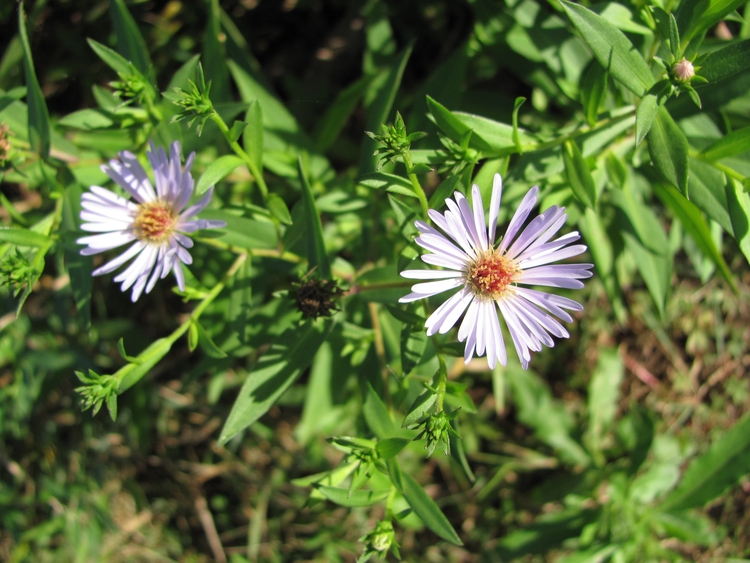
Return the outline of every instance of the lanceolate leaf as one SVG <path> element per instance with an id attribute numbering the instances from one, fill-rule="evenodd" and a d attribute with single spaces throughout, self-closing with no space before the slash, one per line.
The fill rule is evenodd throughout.
<path id="1" fill-rule="evenodd" d="M 741 6 L 745 4 L 745 0 L 701 0 L 697 2 L 693 1 L 685 3 L 690 7 L 694 7 L 690 18 L 682 34 L 682 44 L 685 45 L 694 37 L 699 36 L 723 18 Z"/>
<path id="2" fill-rule="evenodd" d="M 750 262 L 750 195 L 744 191 L 741 185 L 736 180 L 728 180 L 725 186 L 728 208 L 735 238 L 747 260 Z"/>
<path id="3" fill-rule="evenodd" d="M 243 139 L 245 148 L 248 154 L 252 159 L 257 169 L 257 173 L 262 174 L 263 168 L 263 120 L 262 109 L 257 99 L 251 102 L 246 114 L 247 127 L 245 128 Z"/>
<path id="4" fill-rule="evenodd" d="M 48 157 L 50 149 L 50 132 L 49 115 L 45 99 L 36 76 L 30 45 L 27 33 L 23 2 L 19 2 L 19 29 L 23 51 L 23 58 L 27 89 L 29 139 L 32 149 L 40 154 L 44 159 Z"/>
<path id="5" fill-rule="evenodd" d="M 606 95 L 607 77 L 607 71 L 596 60 L 592 60 L 583 74 L 581 86 L 581 102 L 583 106 L 587 122 L 592 126 L 597 122 L 598 110 Z"/>
<path id="6" fill-rule="evenodd" d="M 563 151 L 563 156 L 567 178 L 573 192 L 582 203 L 588 207 L 594 207 L 596 202 L 596 190 L 592 176 L 578 146 L 574 140 L 570 139 L 564 144 Z"/>
<path id="7" fill-rule="evenodd" d="M 670 86 L 668 80 L 662 80 L 653 86 L 641 100 L 638 105 L 636 113 L 636 145 L 640 144 L 643 139 L 650 130 L 654 120 L 656 117 L 659 109 L 667 99 L 662 93 Z"/>
<path id="8" fill-rule="evenodd" d="M 711 446 L 708 451 L 693 460 L 687 469 L 679 485 L 668 495 L 659 508 L 664 511 L 701 507 L 723 493 L 730 487 L 738 483 L 741 478 L 750 472 L 750 414 L 748 413 Z"/>
<path id="9" fill-rule="evenodd" d="M 366 127 L 368 131 L 380 131 L 380 125 L 386 122 L 390 114 L 396 94 L 400 86 L 406 64 L 411 54 L 413 45 L 408 45 L 396 59 L 389 72 L 385 83 L 381 88 L 368 111 Z M 360 174 L 374 171 L 378 158 L 372 154 L 377 147 L 377 142 L 367 137 L 362 142 L 359 170 Z"/>
<path id="10" fill-rule="evenodd" d="M 321 493 L 327 499 L 342 506 L 349 507 L 362 507 L 371 505 L 386 499 L 390 493 L 390 489 L 376 490 L 361 490 L 350 492 L 348 488 L 333 487 L 322 485 L 314 485 L 315 489 Z"/>
<path id="11" fill-rule="evenodd" d="M 0 242 L 7 242 L 18 246 L 37 247 L 42 247 L 51 243 L 54 240 L 43 234 L 31 230 L 13 227 L 0 227 Z"/>
<path id="12" fill-rule="evenodd" d="M 389 475 L 393 484 L 404 496 L 416 515 L 422 520 L 429 529 L 444 539 L 456 545 L 463 545 L 454 529 L 446 517 L 434 501 L 429 497 L 418 483 L 408 474 L 402 472 L 395 459 L 390 459 L 388 465 Z"/>
<path id="13" fill-rule="evenodd" d="M 660 107 L 657 113 L 648 136 L 648 147 L 650 156 L 655 167 L 671 184 L 679 189 L 684 196 L 688 198 L 688 175 L 689 171 L 688 156 L 688 143 L 684 134 L 674 121 L 665 108 Z"/>
<path id="14" fill-rule="evenodd" d="M 703 61 L 700 74 L 708 80 L 710 84 L 715 83 L 724 79 L 732 76 L 750 67 L 750 38 L 733 44 L 713 52 Z"/>
<path id="15" fill-rule="evenodd" d="M 702 157 L 713 161 L 733 156 L 750 150 L 750 127 L 747 127 L 734 131 L 721 138 L 711 145 L 702 151 Z"/>
<path id="16" fill-rule="evenodd" d="M 111 0 L 110 5 L 115 31 L 117 38 L 117 50 L 128 60 L 145 76 L 151 75 L 151 62 L 145 42 L 139 30 L 135 21 L 122 0 Z"/>
<path id="17" fill-rule="evenodd" d="M 199 179 L 196 185 L 196 194 L 201 195 L 210 188 L 233 171 L 239 166 L 243 164 L 243 160 L 236 156 L 232 155 L 225 155 L 211 162 Z"/>
<path id="18" fill-rule="evenodd" d="M 247 378 L 240 391 L 219 438 L 219 443 L 223 444 L 263 415 L 294 382 L 310 364 L 315 354 L 329 332 L 333 323 L 329 320 L 318 319 L 317 321 L 306 321 L 302 326 L 287 331 L 262 357 L 251 374 Z"/>
<path id="19" fill-rule="evenodd" d="M 648 66 L 640 54 L 624 34 L 608 21 L 585 7 L 562 0 L 561 5 L 601 65 L 614 77 L 638 96 L 642 96 L 654 84 L 654 79 Z"/>
<path id="20" fill-rule="evenodd" d="M 710 230 L 705 220 L 696 206 L 686 199 L 675 188 L 656 183 L 652 185 L 656 194 L 662 201 L 677 217 L 706 257 L 713 261 L 721 275 L 729 284 L 736 293 L 737 287 L 728 266 L 713 241 Z"/>
<path id="21" fill-rule="evenodd" d="M 306 223 L 306 232 L 308 251 L 308 260 L 310 268 L 317 267 L 317 274 L 323 279 L 331 279 L 331 270 L 329 261 L 325 247 L 321 219 L 317 210 L 311 189 L 300 157 L 298 160 L 298 172 L 300 183 L 302 187 L 302 199 Z"/>

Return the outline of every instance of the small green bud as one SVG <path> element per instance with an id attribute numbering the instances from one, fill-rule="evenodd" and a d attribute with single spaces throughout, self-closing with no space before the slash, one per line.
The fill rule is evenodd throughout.
<path id="1" fill-rule="evenodd" d="M 361 538 L 360 541 L 365 544 L 365 550 L 362 556 L 358 561 L 362 562 L 368 560 L 372 554 L 376 554 L 382 558 L 390 548 L 399 559 L 398 545 L 395 541 L 395 532 L 393 526 L 390 521 L 378 521 L 373 530 Z"/>

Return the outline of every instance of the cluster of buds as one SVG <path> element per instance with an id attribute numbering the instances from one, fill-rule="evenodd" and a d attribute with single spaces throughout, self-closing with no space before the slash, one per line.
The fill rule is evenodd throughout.
<path id="1" fill-rule="evenodd" d="M 398 549 L 398 545 L 395 541 L 395 534 L 393 526 L 390 521 L 378 521 L 375 526 L 374 529 L 359 539 L 365 546 L 365 550 L 362 556 L 358 559 L 358 563 L 362 563 L 368 560 L 373 554 L 383 558 L 389 549 L 390 549 L 396 557 L 400 559 L 400 554 Z"/>
<path id="2" fill-rule="evenodd" d="M 113 90 L 113 95 L 122 101 L 122 105 L 128 105 L 135 101 L 140 105 L 150 106 L 155 98 L 155 94 L 152 84 L 130 63 L 130 73 L 118 73 L 120 80 L 110 82 L 109 85 Z"/>
<path id="3" fill-rule="evenodd" d="M 450 437 L 459 438 L 459 436 L 452 426 L 451 421 L 456 418 L 460 410 L 460 408 L 448 413 L 442 410 L 425 416 L 414 426 L 423 428 L 414 440 L 426 439 L 425 447 L 428 457 L 432 455 L 437 446 L 440 445 L 445 455 L 450 455 Z"/>
<path id="4" fill-rule="evenodd" d="M 407 168 L 411 168 L 409 152 L 411 143 L 426 136 L 426 132 L 415 132 L 408 135 L 402 116 L 397 112 L 394 124 L 390 125 L 381 124 L 381 134 L 377 134 L 369 131 L 364 132 L 370 137 L 381 145 L 372 155 L 379 156 L 380 160 L 377 166 L 378 171 L 387 162 L 393 163 L 399 158 L 404 158 Z M 416 172 L 410 169 L 406 172 L 411 173 Z"/>
<path id="5" fill-rule="evenodd" d="M 33 267 L 24 254 L 16 247 L 15 253 L 9 253 L 0 263 L 0 285 L 10 288 L 13 292 L 15 298 L 25 286 L 33 282 L 36 273 Z M 2 160 L 2 154 L 0 151 L 0 160 Z"/>
<path id="6" fill-rule="evenodd" d="M 438 133 L 439 139 L 445 150 L 439 151 L 442 157 L 442 163 L 438 169 L 439 174 L 449 171 L 451 175 L 459 175 L 467 166 L 476 164 L 480 158 L 480 153 L 476 150 L 469 147 L 472 131 L 473 130 L 469 130 L 462 136 L 460 144 L 455 142 L 441 133 Z"/>
<path id="7" fill-rule="evenodd" d="M 198 119 L 198 124 L 196 130 L 197 136 L 201 135 L 206 122 L 215 112 L 213 105 L 210 99 L 210 94 L 211 82 L 206 83 L 202 66 L 199 62 L 196 69 L 196 81 L 188 80 L 188 89 L 183 89 L 177 87 L 173 88 L 173 92 L 164 92 L 164 97 L 183 109 L 172 118 L 170 123 L 173 123 L 188 119 L 188 127 L 191 127 L 194 122 Z"/>

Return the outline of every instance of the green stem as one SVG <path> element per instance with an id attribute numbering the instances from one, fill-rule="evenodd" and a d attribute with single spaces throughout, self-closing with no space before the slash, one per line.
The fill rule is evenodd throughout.
<path id="1" fill-rule="evenodd" d="M 234 246 L 217 239 L 199 237 L 195 237 L 194 240 L 223 250 L 227 250 L 236 254 L 248 254 L 252 256 L 263 257 L 270 257 L 293 263 L 302 263 L 307 260 L 291 252 L 274 249 L 253 249 Z"/>
<path id="2" fill-rule="evenodd" d="M 698 152 L 694 151 L 690 151 L 690 156 L 707 164 L 708 164 L 721 171 L 731 178 L 735 179 L 741 182 L 743 181 L 745 177 L 737 171 L 719 162 L 714 161 L 703 158 L 702 154 Z"/>
<path id="3" fill-rule="evenodd" d="M 264 201 L 267 200 L 269 191 L 262 174 L 262 170 L 259 170 L 255 162 L 239 144 L 237 141 L 233 141 L 230 136 L 230 130 L 218 113 L 214 112 L 210 117 L 217 125 L 222 132 L 226 140 L 237 155 L 245 162 L 254 178 L 261 192 Z"/>
<path id="4" fill-rule="evenodd" d="M 443 411 L 444 396 L 445 396 L 447 385 L 447 366 L 443 354 L 439 352 L 437 354 L 439 362 L 439 369 L 435 376 L 438 378 L 437 383 L 434 387 L 437 391 L 436 413 Z"/>
<path id="5" fill-rule="evenodd" d="M 426 219 L 428 216 L 428 210 L 429 208 L 427 199 L 424 191 L 416 175 L 412 172 L 413 168 L 413 164 L 409 150 L 407 149 L 402 155 L 403 161 L 406 167 L 409 178 L 420 203 L 422 210 L 423 217 Z"/>

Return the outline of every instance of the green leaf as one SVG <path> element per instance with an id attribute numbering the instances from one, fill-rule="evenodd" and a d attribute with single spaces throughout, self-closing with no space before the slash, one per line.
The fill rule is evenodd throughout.
<path id="1" fill-rule="evenodd" d="M 236 168 L 244 163 L 242 159 L 233 155 L 226 155 L 220 157 L 209 164 L 199 179 L 196 185 L 196 194 L 200 195 L 204 193 L 211 187 L 235 170 Z"/>
<path id="2" fill-rule="evenodd" d="M 430 114 L 434 120 L 436 125 L 451 139 L 455 142 L 460 144 L 468 132 L 473 131 L 471 126 L 466 124 L 457 116 L 445 107 L 427 95 L 426 99 Z M 479 135 L 472 134 L 469 140 L 469 146 L 484 153 L 491 153 L 492 150 L 489 144 Z M 508 135 L 508 146 L 516 148 L 513 140 L 513 128 L 506 126 Z"/>
<path id="3" fill-rule="evenodd" d="M 111 127 L 114 123 L 108 113 L 102 110 L 90 108 L 77 111 L 67 115 L 58 121 L 58 125 L 84 130 L 90 130 L 101 129 Z"/>
<path id="4" fill-rule="evenodd" d="M 711 52 L 701 65 L 700 75 L 704 77 L 708 82 L 712 84 L 733 76 L 749 68 L 750 68 L 750 38 L 746 40 L 732 44 L 721 49 Z"/>
<path id="5" fill-rule="evenodd" d="M 583 509 L 577 507 L 542 515 L 531 524 L 523 528 L 516 530 L 505 536 L 498 542 L 495 553 L 498 560 L 505 561 L 510 561 L 528 554 L 541 554 L 558 547 L 567 539 L 579 536 L 586 525 L 596 520 L 601 510 Z"/>
<path id="6" fill-rule="evenodd" d="M 192 324 L 196 329 L 198 339 L 198 343 L 206 354 L 208 356 L 212 358 L 219 359 L 227 357 L 227 354 L 216 345 L 205 329 L 197 320 L 193 320 Z"/>
<path id="7" fill-rule="evenodd" d="M 691 462 L 678 486 L 666 497 L 659 507 L 663 511 L 671 511 L 692 508 L 699 508 L 721 495 L 729 488 L 739 483 L 740 479 L 750 472 L 750 414 L 745 414 L 734 426 L 712 444 L 710 448 Z"/>
<path id="8" fill-rule="evenodd" d="M 21 41 L 23 49 L 23 59 L 27 90 L 29 141 L 33 150 L 37 152 L 44 160 L 49 156 L 50 146 L 50 131 L 49 114 L 45 99 L 36 76 L 32 55 L 27 32 L 23 2 L 19 2 L 18 11 L 18 22 Z"/>
<path id="9" fill-rule="evenodd" d="M 400 86 L 404 71 L 412 51 L 413 44 L 409 44 L 396 59 L 390 69 L 385 82 L 378 92 L 378 94 L 367 112 L 366 131 L 380 131 L 380 126 L 388 120 L 396 94 Z M 362 141 L 359 169 L 360 174 L 374 171 L 378 160 L 373 154 L 377 147 L 377 142 L 368 137 Z"/>
<path id="10" fill-rule="evenodd" d="M 682 34 L 682 44 L 686 45 L 692 38 L 700 36 L 726 16 L 745 4 L 746 0 L 700 0 L 697 5 L 693 2 L 688 2 L 687 5 L 695 6 L 688 23 L 685 28 Z"/>
<path id="11" fill-rule="evenodd" d="M 564 145 L 563 156 L 567 178 L 573 192 L 578 199 L 587 207 L 594 208 L 596 204 L 596 188 L 587 164 L 584 159 L 578 146 L 573 139 L 568 139 Z"/>
<path id="12" fill-rule="evenodd" d="M 729 213 L 734 232 L 734 236 L 741 250 L 750 263 L 750 196 L 736 180 L 731 179 L 726 182 L 725 189 Z"/>
<path id="13" fill-rule="evenodd" d="M 682 52 L 678 26 L 674 16 L 670 13 L 657 6 L 651 6 L 650 8 L 662 37 L 669 42 L 670 51 L 675 62 L 682 58 Z"/>
<path id="14" fill-rule="evenodd" d="M 429 203 L 429 208 L 439 210 L 445 205 L 445 199 L 449 199 L 460 186 L 461 180 L 460 176 L 449 176 L 440 184 L 430 198 Z"/>
<path id="15" fill-rule="evenodd" d="M 292 219 L 291 214 L 284 200 L 278 194 L 270 193 L 267 198 L 265 204 L 272 216 L 279 220 L 282 224 L 291 225 L 292 223 Z"/>
<path id="16" fill-rule="evenodd" d="M 203 46 L 202 59 L 204 63 L 206 74 L 206 80 L 211 82 L 211 99 L 215 102 L 226 102 L 230 100 L 229 79 L 226 58 L 226 48 L 224 36 L 221 27 L 221 8 L 218 0 L 207 0 L 205 4 L 207 8 L 207 18 Z"/>
<path id="17" fill-rule="evenodd" d="M 580 95 L 587 123 L 592 126 L 596 124 L 599 111 L 599 108 L 605 99 L 608 75 L 605 69 L 597 61 L 592 59 L 584 72 L 581 81 L 581 86 Z"/>
<path id="18" fill-rule="evenodd" d="M 518 418 L 524 424 L 534 429 L 537 438 L 554 448 L 565 461 L 586 467 L 590 463 L 590 459 L 580 444 L 571 437 L 573 426 L 571 415 L 559 401 L 553 398 L 548 384 L 533 372 L 521 368 L 517 363 L 506 368 L 507 380 L 511 385 L 514 401 L 518 410 Z"/>
<path id="19" fill-rule="evenodd" d="M 734 232 L 730 218 L 725 190 L 725 174 L 704 161 L 690 158 L 689 190 L 691 201 L 711 219 L 717 222 L 726 231 L 734 237 Z"/>
<path id="20" fill-rule="evenodd" d="M 62 226 L 66 236 L 66 240 L 64 256 L 66 269 L 70 278 L 70 287 L 75 301 L 78 314 L 83 325 L 88 329 L 90 325 L 91 317 L 90 313 L 91 305 L 93 258 L 89 256 L 84 256 L 80 254 L 81 247 L 74 242 L 78 234 L 81 221 L 80 219 L 82 187 L 74 181 L 66 187 L 64 197 L 62 219 Z"/>
<path id="21" fill-rule="evenodd" d="M 412 426 L 418 423 L 421 419 L 425 417 L 435 404 L 439 395 L 431 391 L 427 390 L 416 397 L 403 421 L 402 425 L 403 429 Z"/>
<path id="22" fill-rule="evenodd" d="M 366 395 L 363 407 L 363 414 L 369 428 L 378 438 L 383 439 L 394 437 L 397 433 L 396 428 L 385 404 L 369 382 L 366 383 Z"/>
<path id="23" fill-rule="evenodd" d="M 676 190 L 672 187 L 654 183 L 653 187 L 656 194 L 662 201 L 677 217 L 686 230 L 697 244 L 704 256 L 708 257 L 716 266 L 722 276 L 736 293 L 737 287 L 730 270 L 713 241 L 710 230 L 705 220 L 696 206 L 686 199 Z"/>
<path id="24" fill-rule="evenodd" d="M 523 151 L 521 144 L 519 133 L 518 122 L 518 116 L 521 106 L 525 103 L 526 99 L 525 97 L 517 97 L 514 103 L 514 106 L 512 114 L 512 138 L 517 151 L 521 155 Z"/>
<path id="25" fill-rule="evenodd" d="M 688 155 L 689 148 L 687 140 L 684 134 L 674 121 L 668 111 L 663 107 L 659 107 L 653 124 L 647 136 L 649 153 L 654 166 L 662 175 L 686 197 L 688 197 L 688 176 L 689 172 Z"/>
<path id="26" fill-rule="evenodd" d="M 564 0 L 560 3 L 570 19 L 601 65 L 624 86 L 639 96 L 643 96 L 653 85 L 654 79 L 648 66 L 641 55 L 623 33 L 605 19 L 585 7 Z"/>
<path id="27" fill-rule="evenodd" d="M 591 376 L 588 392 L 588 441 L 595 450 L 601 451 L 605 435 L 614 421 L 620 394 L 620 388 L 624 374 L 624 365 L 617 350 L 613 348 L 608 348 L 600 350 L 597 364 Z"/>
<path id="28" fill-rule="evenodd" d="M 312 361 L 315 354 L 331 330 L 333 323 L 329 320 L 318 319 L 317 321 L 307 321 L 299 327 L 286 331 L 263 355 L 245 381 L 234 404 L 219 438 L 219 444 L 223 445 L 235 435 L 260 418 L 296 380 Z"/>
<path id="29" fill-rule="evenodd" d="M 340 92 L 330 105 L 324 116 L 317 122 L 313 136 L 316 148 L 321 152 L 325 152 L 334 142 L 338 137 L 366 91 L 373 80 L 373 76 L 363 76 Z"/>
<path id="30" fill-rule="evenodd" d="M 121 381 L 117 391 L 119 395 L 123 393 L 143 378 L 170 350 L 175 340 L 168 338 L 160 338 L 151 344 L 135 358 L 139 361 L 135 363 L 129 363 L 118 371 L 115 376 L 121 377 Z"/>
<path id="31" fill-rule="evenodd" d="M 131 72 L 131 65 L 123 56 L 110 48 L 92 39 L 88 38 L 87 41 L 92 49 L 100 58 L 104 62 L 118 74 L 129 75 Z"/>
<path id="32" fill-rule="evenodd" d="M 665 79 L 655 84 L 646 94 L 639 103 L 636 112 L 636 146 L 640 143 L 650 130 L 654 120 L 656 118 L 659 108 L 664 105 L 666 99 L 665 92 L 669 90 L 670 85 L 669 81 Z"/>
<path id="33" fill-rule="evenodd" d="M 325 498 L 337 504 L 347 507 L 366 507 L 386 499 L 390 493 L 390 489 L 376 490 L 358 490 L 354 492 L 350 492 L 348 488 L 331 487 L 323 485 L 314 485 L 316 490 L 320 492 Z"/>
<path id="34" fill-rule="evenodd" d="M 746 127 L 729 133 L 701 151 L 701 156 L 708 160 L 714 161 L 733 156 L 750 150 L 750 127 Z"/>
<path id="35" fill-rule="evenodd" d="M 395 459 L 390 459 L 387 464 L 390 477 L 393 484 L 404 496 L 416 515 L 423 521 L 426 526 L 440 537 L 456 545 L 463 545 L 455 530 L 438 506 L 425 492 L 412 476 L 402 472 Z"/>
<path id="36" fill-rule="evenodd" d="M 263 119 L 262 109 L 257 99 L 252 101 L 247 111 L 245 119 L 248 125 L 244 132 L 243 140 L 245 149 L 257 168 L 257 173 L 262 173 L 263 169 L 263 150 L 264 144 Z"/>
<path id="37" fill-rule="evenodd" d="M 210 230 L 211 238 L 218 238 L 224 243 L 244 249 L 273 249 L 278 247 L 276 228 L 270 221 L 259 221 L 236 216 L 224 210 L 208 209 L 200 213 L 201 218 L 220 220 L 227 222 L 226 227 Z"/>
<path id="38" fill-rule="evenodd" d="M 307 179 L 306 173 L 303 167 L 301 156 L 298 160 L 298 174 L 302 189 L 302 203 L 304 211 L 307 243 L 307 255 L 309 268 L 316 267 L 318 275 L 323 279 L 327 280 L 331 279 L 331 272 L 330 263 L 326 252 L 321 219 L 316 207 L 311 188 Z"/>
<path id="39" fill-rule="evenodd" d="M 372 172 L 357 177 L 354 181 L 358 184 L 373 189 L 384 189 L 393 192 L 393 188 L 399 188 L 410 193 L 408 195 L 415 196 L 413 188 L 410 181 L 400 176 L 381 172 Z"/>
<path id="40" fill-rule="evenodd" d="M 601 280 L 613 309 L 616 318 L 620 323 L 624 323 L 626 319 L 626 310 L 622 297 L 623 293 L 617 279 L 615 270 L 613 245 L 602 221 L 593 209 L 587 207 L 579 222 L 579 227 L 587 243 L 595 265 L 595 269 Z"/>
<path id="41" fill-rule="evenodd" d="M 151 68 L 152 64 L 149 55 L 145 42 L 137 26 L 135 21 L 122 0 L 112 0 L 110 4 L 117 42 L 117 50 L 128 60 L 145 76 L 149 76 L 152 72 Z"/>
<path id="42" fill-rule="evenodd" d="M 0 226 L 0 242 L 4 242 L 13 244 L 17 246 L 28 247 L 42 247 L 50 244 L 55 241 L 50 237 L 37 232 L 26 229 L 11 227 L 4 227 Z"/>
<path id="43" fill-rule="evenodd" d="M 392 438 L 388 438 L 378 441 L 375 448 L 381 459 L 390 459 L 396 456 L 408 444 L 412 441 L 411 439 L 394 437 Z"/>
<path id="44" fill-rule="evenodd" d="M 405 323 L 402 327 L 400 339 L 400 345 L 402 376 L 409 375 L 422 358 L 427 344 L 427 337 L 423 322 L 416 326 Z"/>

